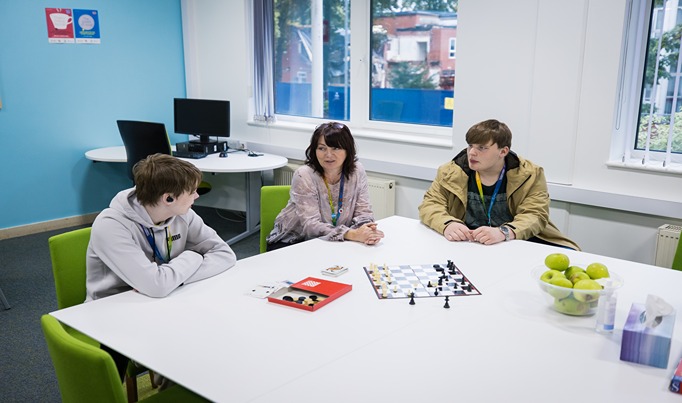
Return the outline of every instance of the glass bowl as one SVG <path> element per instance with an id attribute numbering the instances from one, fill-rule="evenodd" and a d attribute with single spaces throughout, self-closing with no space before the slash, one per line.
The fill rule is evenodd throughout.
<path id="1" fill-rule="evenodd" d="M 596 312 L 598 300 L 600 296 L 605 294 L 604 287 L 600 290 L 585 290 L 562 287 L 550 284 L 540 279 L 541 275 L 546 271 L 551 270 L 543 264 L 534 268 L 531 273 L 532 278 L 536 281 L 543 296 L 546 304 L 556 311 L 565 314 L 575 316 L 585 316 L 592 315 Z M 610 277 L 594 280 L 603 287 L 606 286 L 608 280 L 611 280 L 611 286 L 614 291 L 623 286 L 623 279 L 616 273 L 609 270 Z M 571 266 L 578 266 L 584 269 L 586 265 L 577 264 Z"/>

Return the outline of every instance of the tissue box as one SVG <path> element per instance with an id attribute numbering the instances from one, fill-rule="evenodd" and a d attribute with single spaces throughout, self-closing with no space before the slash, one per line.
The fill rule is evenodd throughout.
<path id="1" fill-rule="evenodd" d="M 656 326 L 648 329 L 640 320 L 640 316 L 645 310 L 645 304 L 633 303 L 623 330 L 620 359 L 624 361 L 628 361 L 660 368 L 667 368 L 675 319 L 675 313 L 668 315 L 662 317 L 662 321 Z"/>

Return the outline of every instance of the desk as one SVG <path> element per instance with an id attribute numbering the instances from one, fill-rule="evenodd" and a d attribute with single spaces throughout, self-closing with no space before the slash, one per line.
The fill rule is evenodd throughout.
<path id="1" fill-rule="evenodd" d="M 287 164 L 288 160 L 284 157 L 270 154 L 266 154 L 256 157 L 250 157 L 244 152 L 231 152 L 227 158 L 220 158 L 218 154 L 211 154 L 201 159 L 182 159 L 191 163 L 203 172 L 210 173 L 244 173 L 246 184 L 246 228 L 244 232 L 228 240 L 227 243 L 234 243 L 254 233 L 259 229 L 260 203 L 261 171 L 279 168 Z M 125 146 L 116 146 L 91 150 L 84 153 L 87 159 L 97 162 L 114 162 L 123 163 L 127 161 Z"/>
<path id="2" fill-rule="evenodd" d="M 213 278 L 182 287 L 165 299 L 154 299 L 128 292 L 51 313 L 58 319 L 211 400 L 226 402 L 324 401 L 329 402 L 429 401 L 500 402 L 504 401 L 551 402 L 680 402 L 680 397 L 666 390 L 682 349 L 679 323 L 674 335 L 668 369 L 660 369 L 619 361 L 622 327 L 632 302 L 644 302 L 648 293 L 655 293 L 678 308 L 682 306 L 682 272 L 579 252 L 564 250 L 575 263 L 603 262 L 625 279 L 625 285 L 620 289 L 615 332 L 609 336 L 594 332 L 594 317 L 569 317 L 548 309 L 530 271 L 558 248 L 522 241 L 512 241 L 491 246 L 469 243 L 451 243 L 416 220 L 394 216 L 378 221 L 386 236 L 375 248 L 352 242 L 337 243 L 314 240 L 238 261 L 235 267 Z M 411 307 L 407 299 L 378 300 L 362 267 L 370 264 L 419 264 L 441 262 L 451 258 L 481 291 L 482 296 L 450 297 L 450 309 L 443 309 L 443 298 L 421 298 Z M 339 264 L 351 269 L 335 280 L 354 285 L 352 291 L 313 313 L 271 303 L 246 295 L 249 288 L 262 282 L 287 279 L 297 281 L 310 275 L 321 277 L 320 269 Z"/>

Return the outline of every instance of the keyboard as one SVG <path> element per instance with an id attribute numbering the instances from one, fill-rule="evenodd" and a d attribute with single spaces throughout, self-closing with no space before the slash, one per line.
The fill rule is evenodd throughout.
<path id="1" fill-rule="evenodd" d="M 190 151 L 190 152 L 177 151 L 173 151 L 173 156 L 175 156 L 181 158 L 199 159 L 204 158 L 208 155 L 207 154 L 203 152 L 194 152 Z"/>

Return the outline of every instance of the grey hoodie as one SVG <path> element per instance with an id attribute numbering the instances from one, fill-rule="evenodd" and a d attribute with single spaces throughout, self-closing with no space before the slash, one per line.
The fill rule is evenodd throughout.
<path id="1" fill-rule="evenodd" d="M 179 286 L 211 277 L 228 269 L 236 264 L 236 256 L 226 242 L 221 239 L 213 229 L 204 224 L 203 220 L 191 209 L 184 215 L 172 217 L 161 225 L 155 225 L 144 208 L 138 201 L 135 194 L 135 187 L 118 193 L 112 201 L 109 208 L 102 211 L 94 221 L 87 255 L 86 302 L 133 289 L 150 297 L 165 297 Z M 142 227 L 150 229 L 161 256 L 167 257 L 166 227 L 172 239 L 170 261 L 166 263 L 158 261 Z"/>

